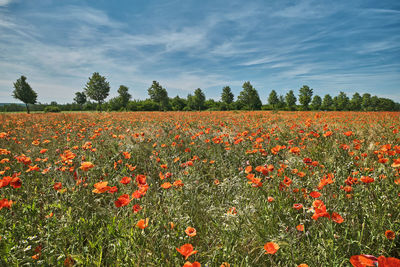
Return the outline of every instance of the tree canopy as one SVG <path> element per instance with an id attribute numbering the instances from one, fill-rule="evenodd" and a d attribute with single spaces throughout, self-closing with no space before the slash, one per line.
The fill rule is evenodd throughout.
<path id="1" fill-rule="evenodd" d="M 30 112 L 29 105 L 27 104 L 35 104 L 37 99 L 37 94 L 26 81 L 26 77 L 25 76 L 21 76 L 14 84 L 14 89 L 13 94 L 12 94 L 14 98 L 19 100 L 25 103 L 28 115 Z"/>

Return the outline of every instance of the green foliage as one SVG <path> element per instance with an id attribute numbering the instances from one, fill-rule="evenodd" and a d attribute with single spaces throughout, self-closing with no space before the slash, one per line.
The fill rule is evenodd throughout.
<path id="1" fill-rule="evenodd" d="M 331 110 L 333 106 L 333 101 L 332 97 L 328 94 L 326 94 L 323 99 L 321 107 L 322 110 Z"/>
<path id="2" fill-rule="evenodd" d="M 358 111 L 361 110 L 362 104 L 362 98 L 359 93 L 355 92 L 357 93 L 354 93 L 351 100 L 350 101 L 350 109 L 354 111 Z"/>
<path id="3" fill-rule="evenodd" d="M 313 89 L 309 88 L 310 87 L 306 85 L 302 85 L 304 86 L 299 90 L 299 101 L 302 106 L 303 111 L 304 110 L 308 110 L 308 106 L 311 101 L 313 93 Z"/>
<path id="4" fill-rule="evenodd" d="M 19 100 L 25 103 L 28 115 L 30 112 L 28 103 L 29 104 L 35 104 L 37 99 L 37 94 L 26 81 L 26 77 L 25 76 L 21 76 L 14 84 L 14 88 L 13 95 L 12 95 L 14 98 Z"/>
<path id="5" fill-rule="evenodd" d="M 76 91 L 74 100 L 77 104 L 81 105 L 85 104 L 87 100 L 87 98 L 84 92 L 77 92 Z"/>
<path id="6" fill-rule="evenodd" d="M 168 94 L 165 88 L 162 87 L 157 81 L 153 81 L 153 82 L 150 88 L 148 88 L 148 94 L 150 97 L 150 99 L 158 104 L 160 110 L 168 110 L 169 101 Z"/>
<path id="7" fill-rule="evenodd" d="M 257 90 L 253 87 L 249 81 L 248 81 L 244 83 L 242 87 L 243 89 L 238 97 L 238 104 L 240 107 L 240 109 L 251 110 L 260 110 L 262 105 L 262 103 L 258 94 Z"/>
<path id="8" fill-rule="evenodd" d="M 311 109 L 314 110 L 320 110 L 322 104 L 322 100 L 320 96 L 316 95 L 313 98 L 313 99 L 311 103 Z"/>
<path id="9" fill-rule="evenodd" d="M 127 106 L 127 105 L 131 98 L 131 96 L 128 91 L 129 89 L 129 88 L 121 84 L 118 90 L 119 97 L 122 105 L 125 109 Z"/>
<path id="10" fill-rule="evenodd" d="M 268 100 L 268 104 L 272 106 L 275 110 L 276 109 L 278 108 L 279 100 L 278 96 L 275 90 L 272 90 L 270 94 L 269 95 Z"/>
<path id="11" fill-rule="evenodd" d="M 229 107 L 230 104 L 233 103 L 234 97 L 233 93 L 231 92 L 231 88 L 229 86 L 225 86 L 223 89 L 221 96 L 221 99 L 222 103 L 226 104 L 226 107 Z"/>
<path id="12" fill-rule="evenodd" d="M 368 93 L 364 93 L 362 97 L 362 101 L 361 106 L 364 111 L 368 111 L 370 109 L 371 105 L 371 95 Z"/>
<path id="13" fill-rule="evenodd" d="M 287 106 L 289 110 L 294 110 L 296 107 L 296 103 L 297 99 L 295 95 L 294 94 L 293 90 L 291 90 L 286 94 L 285 98 L 286 106 Z"/>
<path id="14" fill-rule="evenodd" d="M 183 111 L 187 104 L 187 101 L 183 98 L 179 98 L 181 97 L 177 96 L 170 100 L 172 110 L 177 111 Z"/>
<path id="15" fill-rule="evenodd" d="M 109 94 L 110 88 L 109 84 L 106 80 L 106 78 L 102 76 L 97 72 L 95 72 L 89 79 L 84 89 L 86 96 L 93 100 L 98 102 L 98 106 L 101 112 L 101 105 L 108 96 Z"/>
<path id="16" fill-rule="evenodd" d="M 44 112 L 47 113 L 57 113 L 61 112 L 60 108 L 56 106 L 47 106 L 44 108 Z"/>
<path id="17" fill-rule="evenodd" d="M 344 110 L 348 110 L 349 108 L 349 99 L 347 96 L 344 92 L 340 92 L 339 95 L 334 97 L 333 101 L 333 105 L 335 109 L 336 110 L 340 111 Z"/>

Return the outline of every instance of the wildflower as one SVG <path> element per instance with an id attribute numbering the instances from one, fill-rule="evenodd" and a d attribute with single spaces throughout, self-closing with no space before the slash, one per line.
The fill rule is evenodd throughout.
<path id="1" fill-rule="evenodd" d="M 296 229 L 299 231 L 304 231 L 304 225 L 302 224 L 300 224 L 296 226 Z"/>
<path id="2" fill-rule="evenodd" d="M 197 233 L 195 228 L 191 227 L 187 227 L 185 231 L 186 234 L 190 237 L 194 237 L 196 234 Z"/>
<path id="3" fill-rule="evenodd" d="M 115 201 L 115 205 L 116 207 L 120 207 L 128 205 L 130 201 L 129 195 L 128 194 L 124 194 L 122 195 Z"/>
<path id="4" fill-rule="evenodd" d="M 391 230 L 387 230 L 386 232 L 385 230 L 385 235 L 387 239 L 392 240 L 396 239 L 395 238 L 395 233 Z"/>
<path id="5" fill-rule="evenodd" d="M 280 248 L 278 244 L 274 242 L 269 242 L 264 245 L 265 252 L 266 250 L 265 254 L 275 254 L 279 249 Z"/>
<path id="6" fill-rule="evenodd" d="M 123 177 L 120 181 L 120 183 L 125 184 L 125 185 L 130 183 L 131 182 L 131 178 L 129 177 L 125 177 L 127 176 Z"/>
<path id="7" fill-rule="evenodd" d="M 145 229 L 147 226 L 148 228 L 149 218 L 145 218 L 147 219 L 142 219 L 137 222 L 136 226 L 141 229 Z"/>
<path id="8" fill-rule="evenodd" d="M 195 251 L 192 245 L 190 244 L 185 244 L 180 247 L 181 248 L 176 248 L 179 253 L 185 257 L 185 260 L 190 256 L 195 254 L 199 251 Z"/>
<path id="9" fill-rule="evenodd" d="M 90 162 L 83 162 L 80 167 L 80 169 L 84 171 L 88 171 L 90 169 L 94 167 L 94 164 Z"/>

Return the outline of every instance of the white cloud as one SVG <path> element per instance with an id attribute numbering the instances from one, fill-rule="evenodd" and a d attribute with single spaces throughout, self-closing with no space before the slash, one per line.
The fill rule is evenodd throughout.
<path id="1" fill-rule="evenodd" d="M 0 7 L 5 6 L 6 6 L 14 0 L 0 0 Z"/>

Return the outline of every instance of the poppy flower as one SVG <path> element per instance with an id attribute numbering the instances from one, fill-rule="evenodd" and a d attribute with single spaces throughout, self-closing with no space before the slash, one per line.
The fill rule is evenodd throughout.
<path id="1" fill-rule="evenodd" d="M 91 192 L 96 193 L 98 193 L 96 194 L 107 192 L 111 187 L 106 185 L 109 183 L 106 181 L 102 181 L 104 182 L 99 182 L 94 184 L 95 189 Z"/>
<path id="2" fill-rule="evenodd" d="M 61 189 L 62 189 L 62 183 L 60 182 L 56 182 L 56 184 L 55 182 L 53 186 L 54 190 L 58 190 L 57 191 Z"/>
<path id="3" fill-rule="evenodd" d="M 175 182 L 174 180 L 173 186 L 177 187 L 181 187 L 185 184 L 180 180 L 176 180 Z"/>
<path id="4" fill-rule="evenodd" d="M 187 243 L 187 244 L 182 245 L 180 248 L 176 248 L 179 253 L 185 257 L 185 260 L 190 256 L 195 254 L 199 251 L 195 251 L 192 245 Z"/>
<path id="5" fill-rule="evenodd" d="M 334 212 L 333 212 L 331 216 L 331 219 L 335 222 L 339 224 L 343 222 L 344 222 L 344 220 L 338 213 Z"/>
<path id="6" fill-rule="evenodd" d="M 22 183 L 19 177 L 16 177 L 12 179 L 10 183 L 10 187 L 11 186 L 14 188 L 20 188 L 22 184 Z"/>
<path id="7" fill-rule="evenodd" d="M 201 267 L 201 264 L 200 263 L 196 261 L 192 263 L 191 264 L 188 260 L 183 266 L 184 267 Z"/>
<path id="8" fill-rule="evenodd" d="M 360 180 L 364 183 L 366 184 L 374 182 L 374 178 L 367 176 L 362 176 Z"/>
<path id="9" fill-rule="evenodd" d="M 301 264 L 300 264 L 296 267 L 309 267 L 307 264 L 303 263 Z"/>
<path id="10" fill-rule="evenodd" d="M 122 152 L 123 155 L 125 159 L 130 159 L 131 158 L 131 154 L 128 152 Z"/>
<path id="11" fill-rule="evenodd" d="M 196 234 L 197 233 L 195 228 L 191 227 L 187 227 L 185 231 L 186 234 L 190 237 L 194 237 Z"/>
<path id="12" fill-rule="evenodd" d="M 302 224 L 300 224 L 296 226 L 296 229 L 299 231 L 304 231 L 304 225 Z"/>
<path id="13" fill-rule="evenodd" d="M 313 198 L 319 198 L 322 194 L 321 193 L 316 191 L 312 191 L 309 195 Z"/>
<path id="14" fill-rule="evenodd" d="M 355 267 L 362 267 L 371 266 L 375 266 L 375 263 L 379 262 L 377 261 L 379 260 L 375 257 L 371 255 L 355 255 L 350 257 L 350 263 Z"/>
<path id="15" fill-rule="evenodd" d="M 130 201 L 129 195 L 128 194 L 124 194 L 122 195 L 115 201 L 115 205 L 116 207 L 120 207 L 128 205 Z"/>
<path id="16" fill-rule="evenodd" d="M 293 208 L 297 210 L 299 210 L 303 208 L 303 205 L 301 204 L 295 203 L 294 205 L 293 203 Z"/>
<path id="17" fill-rule="evenodd" d="M 146 177 L 147 176 L 143 175 L 140 174 L 136 176 L 136 182 L 140 185 L 145 185 L 146 183 Z"/>
<path id="18" fill-rule="evenodd" d="M 131 182 L 131 178 L 129 177 L 125 177 L 127 176 L 123 177 L 120 181 L 120 183 L 125 184 L 125 185 L 130 183 Z"/>
<path id="19" fill-rule="evenodd" d="M 275 254 L 279 249 L 280 248 L 278 244 L 274 242 L 269 242 L 264 245 L 265 252 L 266 250 L 265 254 Z"/>
<path id="20" fill-rule="evenodd" d="M 2 198 L 4 199 L 0 200 L 0 211 L 2 208 L 6 208 L 10 209 L 12 204 L 13 204 L 13 201 L 9 200 L 6 199 L 6 198 Z"/>
<path id="21" fill-rule="evenodd" d="M 273 202 L 274 200 L 274 198 L 270 196 L 268 196 L 267 201 L 269 202 Z"/>
<path id="22" fill-rule="evenodd" d="M 387 239 L 392 240 L 396 239 L 395 238 L 395 233 L 391 230 L 387 230 L 386 232 L 385 230 L 385 235 Z"/>
<path id="23" fill-rule="evenodd" d="M 389 267 L 396 267 L 400 266 L 400 259 L 395 258 L 391 257 L 386 258 L 385 256 L 381 256 L 379 257 L 378 258 L 378 266 Z"/>
<path id="24" fill-rule="evenodd" d="M 168 182 L 166 182 L 162 184 L 161 183 L 161 187 L 165 189 L 169 189 L 171 186 L 172 188 L 172 184 Z"/>
<path id="25" fill-rule="evenodd" d="M 84 171 L 88 171 L 90 169 L 94 167 L 94 164 L 90 162 L 84 162 L 82 163 L 81 164 L 80 169 Z"/>
<path id="26" fill-rule="evenodd" d="M 139 212 L 142 208 L 140 205 L 136 204 L 134 205 L 133 205 L 132 209 L 134 213 L 135 213 Z"/>
<path id="27" fill-rule="evenodd" d="M 145 229 L 147 226 L 148 228 L 149 218 L 145 218 L 147 219 L 142 219 L 137 222 L 136 226 L 141 229 Z"/>

